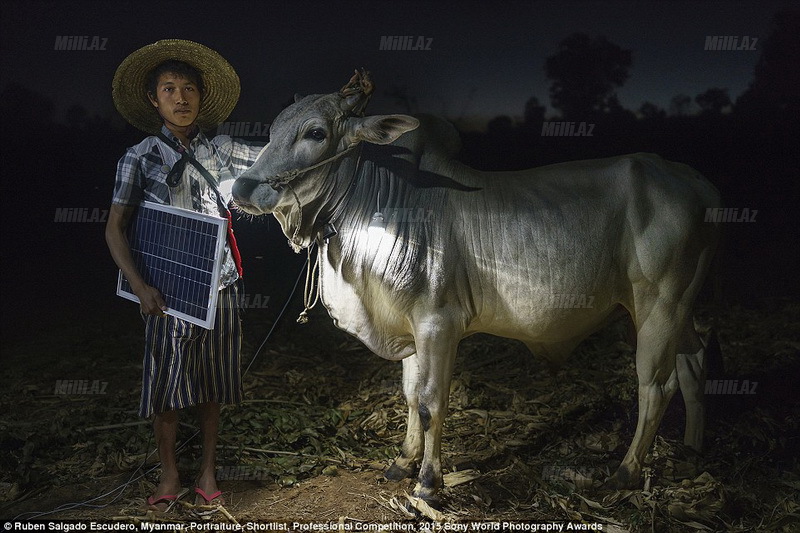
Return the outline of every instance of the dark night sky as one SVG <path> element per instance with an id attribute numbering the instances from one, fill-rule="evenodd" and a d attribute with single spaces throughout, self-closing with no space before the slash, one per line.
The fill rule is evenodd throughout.
<path id="1" fill-rule="evenodd" d="M 295 93 L 329 93 L 338 90 L 358 66 L 370 69 L 377 88 L 368 113 L 405 112 L 404 108 L 383 91 L 399 87 L 417 100 L 412 112 L 429 112 L 478 126 L 501 114 L 521 119 L 526 101 L 533 96 L 548 106 L 551 81 L 544 76 L 545 59 L 555 54 L 561 41 L 577 32 L 600 36 L 633 53 L 629 79 L 617 92 L 622 106 L 635 112 L 646 100 L 666 109 L 676 94 L 694 97 L 712 87 L 725 88 L 734 102 L 754 78 L 754 67 L 763 54 L 758 42 L 755 51 L 704 51 L 707 35 L 749 36 L 763 42 L 771 33 L 774 14 L 797 3 L 770 1 L 734 2 L 357 2 L 219 1 L 0 2 L 0 93 L 12 84 L 16 87 L 3 109 L 7 121 L 17 123 L 4 129 L 2 227 L 14 227 L 3 236 L 1 288 L 5 301 L 23 301 L 29 309 L 4 309 L 3 334 L 25 330 L 12 323 L 38 323 L 41 313 L 62 314 L 65 321 L 91 314 L 104 305 L 116 311 L 121 305 L 114 293 L 116 270 L 105 245 L 102 224 L 54 223 L 56 209 L 72 207 L 107 209 L 111 197 L 115 164 L 126 148 L 145 136 L 122 128 L 124 122 L 112 106 L 111 83 L 116 67 L 132 51 L 162 38 L 183 38 L 198 41 L 220 52 L 238 70 L 243 94 L 229 121 L 269 123 Z M 644 150 L 693 165 L 719 185 L 729 205 L 761 209 L 760 224 L 735 226 L 729 280 L 758 280 L 765 270 L 776 277 L 747 290 L 761 296 L 764 287 L 779 295 L 787 281 L 796 283 L 793 266 L 780 255 L 792 238 L 785 229 L 797 227 L 792 192 L 797 189 L 796 162 L 789 156 L 794 140 L 777 118 L 756 120 L 757 128 L 699 117 L 646 128 L 641 136 L 618 121 L 594 139 L 534 138 L 484 139 L 474 132 L 464 135 L 468 155 L 486 156 L 492 169 L 506 169 L 520 159 L 530 166 L 551 162 Z M 292 255 L 274 223 L 261 219 L 258 224 L 243 221 L 241 235 L 252 256 L 264 256 L 264 268 L 253 262 L 252 273 L 268 272 L 301 257 Z M 66 124 L 66 111 L 76 103 L 120 128 L 95 127 L 95 122 L 59 127 L 34 109 L 15 108 L 42 101 L 38 94 L 55 103 L 53 120 Z M 430 51 L 379 51 L 382 35 L 422 36 L 432 40 Z M 107 38 L 105 51 L 54 51 L 55 38 L 66 35 Z M 792 64 L 793 45 L 779 45 L 778 79 L 793 80 L 780 74 Z M 249 285 L 280 300 L 288 278 L 270 275 L 275 286 Z M 36 261 L 17 251 L 34 246 Z M 31 283 L 21 284 L 16 273 L 24 270 Z M 40 305 L 59 293 L 58 305 Z M 26 208 L 20 219 L 15 209 L 23 202 Z M 72 280 L 66 294 L 60 280 Z"/>
<path id="2" fill-rule="evenodd" d="M 56 101 L 56 120 L 62 120 L 66 109 L 77 102 L 96 114 L 119 120 L 111 102 L 110 85 L 115 68 L 130 51 L 162 38 L 192 38 L 217 50 L 233 64 L 241 77 L 243 92 L 232 120 L 269 122 L 293 93 L 333 92 L 345 82 L 354 68 L 363 66 L 372 71 L 378 90 L 371 106 L 373 112 L 401 110 L 382 90 L 403 86 L 417 101 L 417 111 L 443 114 L 451 119 L 477 116 L 485 119 L 501 114 L 520 117 L 526 101 L 533 95 L 549 106 L 549 83 L 544 74 L 544 59 L 556 52 L 559 41 L 576 32 L 605 36 L 612 42 L 634 53 L 628 81 L 617 91 L 623 107 L 634 110 L 647 100 L 667 109 L 671 97 L 682 92 L 693 97 L 711 87 L 727 88 L 733 101 L 750 83 L 759 52 L 709 52 L 703 50 L 706 35 L 733 35 L 766 38 L 774 13 L 792 2 L 409 2 L 397 1 L 343 2 L 157 2 L 135 1 L 111 2 L 2 2 L 0 23 L 2 86 L 14 80 Z M 106 51 L 56 51 L 53 46 L 58 35 L 84 35 L 108 38 Z M 411 35 L 432 38 L 430 51 L 381 51 L 378 46 L 383 35 Z"/>

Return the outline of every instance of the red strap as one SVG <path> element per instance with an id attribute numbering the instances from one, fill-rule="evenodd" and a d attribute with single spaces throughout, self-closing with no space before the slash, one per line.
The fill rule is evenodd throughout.
<path id="1" fill-rule="evenodd" d="M 243 272 L 241 256 L 237 244 L 233 229 L 231 211 L 226 210 L 228 225 L 227 231 L 228 241 L 239 276 L 243 278 Z"/>

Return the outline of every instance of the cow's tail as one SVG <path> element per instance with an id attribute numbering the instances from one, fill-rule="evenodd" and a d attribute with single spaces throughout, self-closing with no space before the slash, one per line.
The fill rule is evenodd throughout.
<path id="1" fill-rule="evenodd" d="M 716 221 L 717 240 L 714 252 L 710 262 L 709 269 L 706 275 L 706 285 L 708 289 L 707 297 L 707 303 L 711 310 L 720 309 L 725 305 L 728 299 L 725 289 L 725 282 L 723 270 L 724 266 L 724 250 L 725 238 L 724 225 Z M 702 328 L 698 328 L 697 323 L 695 328 L 700 334 L 701 340 L 705 348 L 706 372 L 708 379 L 721 378 L 725 372 L 721 347 L 717 333 L 712 324 Z M 718 206 L 723 206 L 720 198 Z"/>
<path id="2" fill-rule="evenodd" d="M 725 250 L 725 225 L 718 222 L 718 239 L 715 251 L 710 264 L 707 279 L 710 283 L 710 302 L 714 307 L 725 306 L 728 298 L 724 288 L 724 277 L 723 270 L 724 262 L 723 258 Z"/>
<path id="3" fill-rule="evenodd" d="M 697 328 L 705 350 L 706 371 L 707 379 L 719 379 L 725 375 L 724 362 L 721 347 L 717 333 L 713 326 L 703 328 Z"/>

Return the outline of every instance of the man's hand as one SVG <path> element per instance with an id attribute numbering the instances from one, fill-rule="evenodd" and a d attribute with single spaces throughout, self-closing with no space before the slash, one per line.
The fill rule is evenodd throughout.
<path id="1" fill-rule="evenodd" d="M 138 271 L 133 261 L 125 233 L 128 223 L 134 211 L 134 207 L 129 207 L 117 205 L 112 205 L 110 210 L 106 228 L 106 239 L 111 253 L 114 260 L 128 280 L 133 291 L 139 299 L 142 313 L 149 315 L 164 316 L 164 313 L 168 308 L 160 292 L 156 288 L 146 284 Z"/>
<path id="2" fill-rule="evenodd" d="M 164 313 L 168 308 L 160 292 L 156 288 L 149 285 L 143 285 L 143 287 L 134 292 L 140 301 L 141 312 L 147 315 L 165 316 Z"/>

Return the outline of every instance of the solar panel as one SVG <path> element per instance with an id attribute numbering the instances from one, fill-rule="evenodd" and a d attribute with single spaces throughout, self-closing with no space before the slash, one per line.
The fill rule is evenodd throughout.
<path id="1" fill-rule="evenodd" d="M 134 262 L 145 282 L 160 290 L 169 309 L 165 312 L 208 329 L 213 328 L 215 318 L 219 284 L 220 268 L 223 257 L 227 225 L 227 219 L 170 206 L 146 201 L 137 208 L 128 225 L 127 236 Z M 117 287 L 117 295 L 139 303 L 128 281 L 120 270 Z"/>

